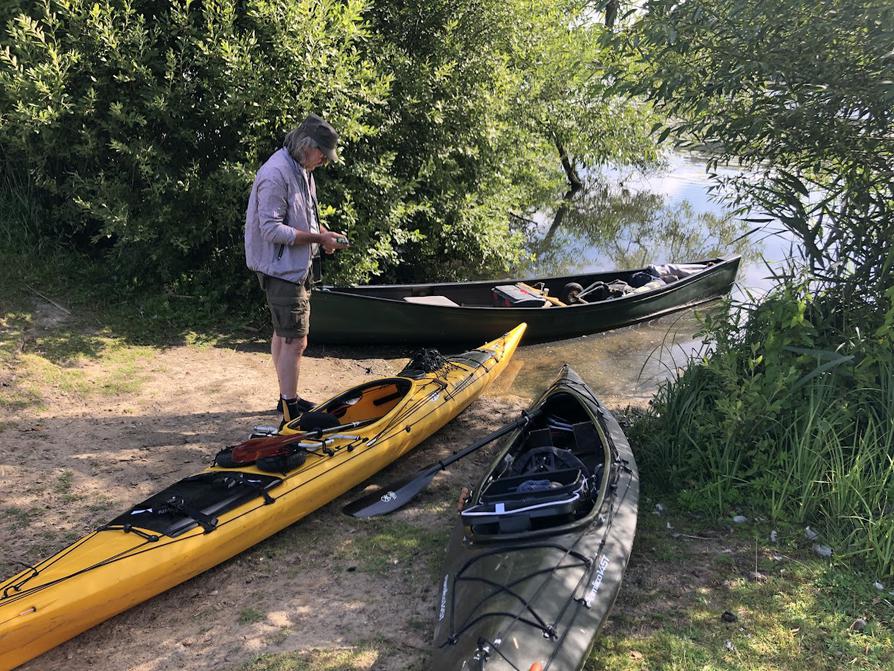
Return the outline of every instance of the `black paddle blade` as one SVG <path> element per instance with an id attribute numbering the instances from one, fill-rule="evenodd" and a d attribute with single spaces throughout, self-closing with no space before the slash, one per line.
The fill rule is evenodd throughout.
<path id="1" fill-rule="evenodd" d="M 528 425 L 534 415 L 524 411 L 519 419 L 484 437 L 468 448 L 453 453 L 451 457 L 436 462 L 416 474 L 362 497 L 342 508 L 344 513 L 360 518 L 390 513 L 404 506 L 429 484 L 437 472 L 444 469 L 451 464 L 480 449 L 491 442 L 517 428 Z"/>
<path id="2" fill-rule="evenodd" d="M 387 489 L 378 489 L 346 505 L 342 510 L 346 514 L 359 518 L 364 518 L 391 513 L 406 505 L 421 491 L 428 485 L 441 468 L 439 463 L 423 471 L 398 482 L 390 484 Z"/>

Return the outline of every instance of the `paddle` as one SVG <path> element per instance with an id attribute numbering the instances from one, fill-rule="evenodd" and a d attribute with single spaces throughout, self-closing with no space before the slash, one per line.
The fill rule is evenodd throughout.
<path id="1" fill-rule="evenodd" d="M 259 458 L 273 456 L 281 456 L 300 448 L 302 441 L 319 439 L 323 436 L 331 436 L 342 431 L 353 429 L 373 422 L 381 418 L 373 418 L 333 426 L 316 428 L 294 434 L 282 435 L 250 439 L 235 446 L 225 448 L 218 453 L 215 458 L 215 464 L 225 468 L 232 468 L 253 463 Z"/>
<path id="2" fill-rule="evenodd" d="M 468 448 L 454 453 L 451 457 L 431 464 L 414 475 L 391 484 L 383 488 L 370 493 L 346 505 L 341 511 L 358 518 L 363 518 L 391 513 L 404 506 L 428 485 L 437 473 L 450 465 L 514 430 L 527 425 L 534 416 L 524 411 L 519 419 L 486 436 Z"/>

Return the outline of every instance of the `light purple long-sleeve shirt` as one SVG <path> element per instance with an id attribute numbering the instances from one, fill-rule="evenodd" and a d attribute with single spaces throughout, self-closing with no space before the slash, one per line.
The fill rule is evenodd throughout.
<path id="1" fill-rule="evenodd" d="M 310 269 L 313 250 L 311 244 L 294 244 L 297 230 L 308 232 L 319 232 L 319 227 L 315 213 L 316 190 L 312 175 L 306 172 L 283 148 L 274 153 L 258 171 L 250 194 L 246 216 L 245 233 L 245 249 L 246 263 L 249 269 L 292 282 L 304 283 Z"/>

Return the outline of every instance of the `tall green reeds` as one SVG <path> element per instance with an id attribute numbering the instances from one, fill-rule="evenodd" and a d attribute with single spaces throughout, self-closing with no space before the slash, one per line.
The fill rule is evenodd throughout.
<path id="1" fill-rule="evenodd" d="M 648 413 L 632 429 L 644 479 L 662 487 L 669 483 L 686 506 L 725 515 L 732 510 L 749 509 L 778 520 L 810 524 L 821 531 L 837 557 L 858 557 L 880 575 L 894 576 L 894 353 L 876 346 L 874 357 L 865 356 L 866 342 L 843 342 L 836 352 L 794 345 L 798 342 L 809 345 L 824 339 L 810 318 L 818 312 L 796 305 L 805 297 L 797 291 L 780 292 L 752 312 L 743 326 L 707 334 L 714 349 L 702 357 L 693 358 L 685 370 L 659 390 Z M 803 324 L 791 317 L 803 314 Z"/>

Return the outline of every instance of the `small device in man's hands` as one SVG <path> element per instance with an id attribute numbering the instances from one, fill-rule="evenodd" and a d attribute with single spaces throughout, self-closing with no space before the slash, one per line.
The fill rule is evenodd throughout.
<path id="1" fill-rule="evenodd" d="M 343 236 L 339 236 L 336 238 L 336 242 L 338 245 L 345 246 L 350 246 L 350 242 L 347 237 Z"/>

